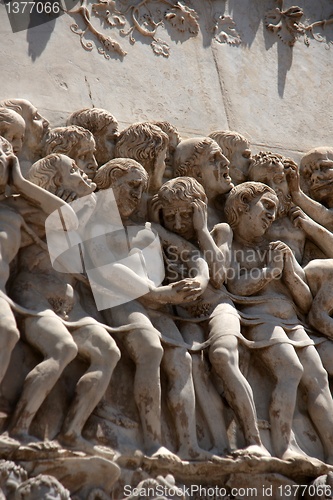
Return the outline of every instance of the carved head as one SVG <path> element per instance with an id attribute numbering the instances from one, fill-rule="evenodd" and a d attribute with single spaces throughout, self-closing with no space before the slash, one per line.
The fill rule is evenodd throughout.
<path id="1" fill-rule="evenodd" d="M 271 187 L 275 192 L 279 199 L 279 209 L 278 213 L 279 217 L 287 215 L 292 203 L 292 199 L 290 195 L 286 175 L 285 164 L 290 160 L 278 154 L 274 154 L 270 152 L 260 152 L 253 156 L 248 173 L 249 180 L 264 183 Z"/>
<path id="2" fill-rule="evenodd" d="M 168 181 L 163 184 L 156 195 L 152 199 L 151 204 L 153 212 L 157 214 L 162 225 L 167 229 L 187 239 L 193 239 L 195 232 L 193 225 L 193 214 L 194 204 L 198 199 L 207 204 L 207 198 L 203 188 L 193 177 L 178 177 Z"/>
<path id="3" fill-rule="evenodd" d="M 25 138 L 23 144 L 23 148 L 28 158 L 38 155 L 41 155 L 46 138 L 49 131 L 49 122 L 45 118 L 41 116 L 37 109 L 30 101 L 23 99 L 11 99 L 0 101 L 0 106 L 13 110 L 19 114 L 25 121 Z"/>
<path id="4" fill-rule="evenodd" d="M 6 498 L 13 494 L 21 483 L 27 479 L 27 472 L 20 466 L 11 461 L 1 460 L 0 463 L 0 485 L 1 489 L 6 496 Z"/>
<path id="5" fill-rule="evenodd" d="M 168 135 L 169 141 L 168 151 L 165 162 L 168 167 L 173 167 L 174 155 L 177 146 L 181 140 L 179 133 L 176 127 L 167 121 L 153 121 L 149 123 L 151 123 L 156 126 L 157 126 L 164 132 Z"/>
<path id="6" fill-rule="evenodd" d="M 34 163 L 30 168 L 27 174 L 27 179 L 37 185 L 55 194 L 60 187 L 65 190 L 73 191 L 80 197 L 88 195 L 94 190 L 96 186 L 80 168 L 76 164 L 74 160 L 66 155 L 53 153 Z"/>
<path id="7" fill-rule="evenodd" d="M 300 171 L 302 188 L 315 200 L 331 208 L 333 207 L 333 147 L 318 147 L 309 151 L 302 157 L 300 165 Z"/>
<path id="8" fill-rule="evenodd" d="M 220 194 L 224 194 L 230 191 L 233 185 L 229 176 L 229 162 L 222 153 L 221 149 L 217 143 L 212 139 L 207 137 L 200 137 L 181 141 L 176 149 L 174 160 L 175 176 L 187 176 L 194 177 L 204 188 L 208 198 L 211 199 Z"/>
<path id="9" fill-rule="evenodd" d="M 101 165 L 114 158 L 115 154 L 115 146 L 118 136 L 118 122 L 114 116 L 106 110 L 98 108 L 86 108 L 73 112 L 67 120 L 67 125 L 75 125 L 80 126 L 88 130 L 93 134 L 96 144 L 96 150 L 95 155 L 97 162 Z"/>
<path id="10" fill-rule="evenodd" d="M 216 141 L 220 147 L 224 155 L 230 162 L 229 166 L 230 176 L 235 185 L 247 180 L 248 169 L 250 164 L 251 157 L 250 142 L 242 135 L 234 131 L 215 131 L 208 135 L 209 137 Z"/>
<path id="11" fill-rule="evenodd" d="M 128 218 L 138 209 L 143 192 L 147 189 L 148 183 L 148 175 L 145 169 L 135 160 L 128 158 L 115 158 L 99 168 L 95 176 L 94 180 L 99 190 L 104 190 L 112 187 L 120 214 L 122 218 Z"/>
<path id="12" fill-rule="evenodd" d="M 13 150 L 11 145 L 4 137 L 0 136 L 0 193 L 2 194 L 5 190 L 5 188 L 8 182 L 8 164 L 10 156 L 13 155 Z"/>
<path id="13" fill-rule="evenodd" d="M 152 174 L 155 164 L 156 158 L 164 153 L 164 159 L 166 154 L 169 140 L 167 134 L 165 133 L 157 126 L 147 122 L 140 123 L 134 123 L 121 132 L 118 139 L 115 152 L 117 157 L 126 158 L 132 158 L 139 162 L 144 167 L 148 174 Z"/>
<path id="14" fill-rule="evenodd" d="M 15 493 L 15 500 L 41 500 L 39 499 L 48 500 L 70 500 L 70 493 L 55 477 L 46 475 L 39 474 L 38 476 L 30 478 L 22 483 L 18 488 Z"/>
<path id="15" fill-rule="evenodd" d="M 237 232 L 242 227 L 247 227 L 255 236 L 259 236 L 263 235 L 275 219 L 278 203 L 278 199 L 274 191 L 268 185 L 258 182 L 246 182 L 234 187 L 229 194 L 228 198 L 225 205 L 225 212 L 227 221 L 233 230 Z"/>
<path id="16" fill-rule="evenodd" d="M 25 132 L 25 122 L 23 118 L 16 112 L 8 108 L 0 108 L 0 133 L 3 137 L 9 141 L 13 148 L 14 154 L 17 155 L 20 153 L 23 145 L 24 136 Z"/>
<path id="17" fill-rule="evenodd" d="M 75 160 L 80 169 L 86 173 L 90 179 L 93 179 L 98 166 L 94 155 L 95 149 L 95 141 L 91 132 L 79 126 L 71 126 L 54 128 L 50 132 L 45 145 L 45 154 L 60 153 L 64 154 Z"/>

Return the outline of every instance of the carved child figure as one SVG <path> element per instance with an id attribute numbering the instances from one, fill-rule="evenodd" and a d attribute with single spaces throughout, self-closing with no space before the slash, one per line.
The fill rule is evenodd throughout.
<path id="1" fill-rule="evenodd" d="M 244 434 L 247 452 L 258 455 L 270 455 L 262 445 L 257 424 L 257 417 L 251 387 L 239 369 L 238 338 L 241 338 L 239 316 L 223 285 L 230 262 L 230 254 L 232 238 L 232 231 L 227 224 L 217 224 L 212 232 L 216 242 L 207 229 L 207 199 L 201 185 L 192 177 L 178 177 L 165 183 L 152 201 L 155 217 L 167 229 L 195 245 L 205 257 L 210 269 L 210 286 L 196 299 L 177 307 L 181 316 L 197 318 L 204 315 L 208 318 L 203 324 L 209 339 L 209 357 L 216 372 L 222 381 L 226 399 L 233 410 Z M 215 436 L 221 424 L 212 389 L 200 376 L 200 359 L 194 358 L 195 367 L 194 378 L 196 385 L 196 395 L 213 436 Z M 173 246 L 168 243 L 164 249 L 166 261 L 167 277 L 172 280 L 185 279 L 189 270 L 186 264 L 186 253 L 181 250 L 181 245 Z M 202 331 L 198 331 L 199 325 L 184 322 L 181 327 L 182 333 L 188 342 L 202 340 Z"/>
<path id="2" fill-rule="evenodd" d="M 0 267 L 0 290 L 6 295 L 6 286 L 10 273 L 10 264 L 16 256 L 24 238 L 23 235 L 29 229 L 20 214 L 13 207 L 15 199 L 31 200 L 30 211 L 35 209 L 44 214 L 49 214 L 64 205 L 63 201 L 59 199 L 23 178 L 17 158 L 13 154 L 12 148 L 8 141 L 0 136 L 0 197 L 4 200 L 0 202 L 0 246 L 1 250 Z M 8 367 L 12 351 L 20 336 L 14 316 L 8 303 L 4 297 L 0 297 L 0 323 L 1 327 L 0 344 L 0 383 L 1 383 Z M 22 195 L 19 197 L 14 197 L 5 198 L 4 192 L 8 183 L 13 187 L 15 191 Z"/>
<path id="3" fill-rule="evenodd" d="M 198 296 L 207 283 L 207 267 L 202 259 L 198 259 L 196 277 L 165 286 L 157 286 L 147 278 L 140 277 L 131 270 L 118 262 L 111 274 L 104 270 L 100 278 L 106 282 L 117 283 L 118 288 L 123 287 L 126 293 L 130 281 L 131 290 L 144 281 L 148 292 L 141 297 L 112 308 L 112 321 L 115 326 L 133 323 L 133 329 L 120 337 L 136 366 L 134 385 L 134 396 L 139 412 L 146 451 L 151 456 L 179 462 L 179 458 L 162 445 L 161 422 L 161 400 L 160 365 L 165 372 L 168 380 L 168 401 L 173 417 L 178 439 L 178 456 L 186 460 L 204 460 L 213 457 L 210 453 L 200 449 L 197 442 L 194 391 L 191 370 L 191 360 L 180 333 L 172 319 L 163 313 L 165 305 L 187 302 Z M 148 182 L 148 177 L 144 168 L 132 159 L 117 158 L 100 167 L 95 178 L 100 195 L 103 190 L 112 187 L 123 225 L 130 228 L 131 224 L 131 217 L 135 212 Z M 94 231 L 101 231 L 92 224 L 89 255 L 97 267 L 102 256 L 108 254 L 117 255 L 119 245 L 112 236 L 104 241 L 93 239 Z M 108 210 L 105 211 L 106 223 L 110 216 Z M 164 337 L 171 339 L 171 347 Z"/>
<path id="4" fill-rule="evenodd" d="M 146 122 L 135 123 L 123 130 L 120 134 L 116 145 L 115 156 L 123 158 L 132 158 L 141 164 L 145 169 L 149 176 L 148 192 L 151 196 L 156 193 L 162 184 L 165 167 L 165 161 L 169 143 L 168 135 L 155 125 Z"/>
<path id="5" fill-rule="evenodd" d="M 218 131 L 212 132 L 209 136 L 218 143 L 223 153 L 230 163 L 229 166 L 230 176 L 234 184 L 237 185 L 247 180 L 248 171 L 251 159 L 251 155 L 250 142 L 242 135 L 234 131 L 230 131 Z"/>
<path id="6" fill-rule="evenodd" d="M 74 398 L 69 408 L 58 439 L 67 446 L 98 454 L 98 448 L 92 446 L 81 435 L 83 427 L 91 413 L 102 397 L 109 383 L 113 370 L 119 359 L 120 353 L 114 341 L 104 328 L 90 317 L 86 325 L 74 327 L 69 333 L 60 317 L 74 321 L 89 317 L 81 307 L 78 294 L 75 288 L 76 282 L 74 277 L 66 273 L 60 273 L 53 269 L 47 248 L 39 238 L 20 252 L 18 266 L 19 271 L 12 288 L 12 296 L 18 303 L 39 313 L 39 316 L 24 318 L 25 337 L 30 344 L 43 354 L 44 359 L 27 375 L 23 389 L 10 424 L 10 434 L 25 442 L 35 440 L 29 433 L 31 423 L 41 405 L 61 375 L 65 367 L 79 354 L 90 365 L 77 383 Z M 91 194 L 95 186 L 79 168 L 71 158 L 60 154 L 53 154 L 35 163 L 29 171 L 29 179 L 46 190 L 55 191 L 60 183 L 64 188 L 75 192 L 79 197 Z"/>
<path id="7" fill-rule="evenodd" d="M 54 128 L 50 132 L 45 145 L 45 156 L 54 153 L 60 153 L 66 155 L 75 160 L 78 167 L 79 167 L 92 181 L 98 167 L 94 154 L 95 152 L 95 141 L 91 132 L 79 126 L 71 125 L 72 126 Z M 57 193 L 61 198 L 61 194 Z M 71 201 L 70 197 L 67 201 Z"/>
<path id="8" fill-rule="evenodd" d="M 176 149 L 174 162 L 175 176 L 189 176 L 195 178 L 204 188 L 208 201 L 208 226 L 211 230 L 215 225 L 223 220 L 223 208 L 221 196 L 229 192 L 233 186 L 229 173 L 229 162 L 223 154 L 218 144 L 212 139 L 208 137 L 200 137 L 181 141 Z"/>
<path id="9" fill-rule="evenodd" d="M 118 123 L 115 117 L 111 113 L 106 110 L 98 108 L 86 108 L 73 112 L 67 120 L 67 125 L 76 125 L 84 128 L 88 130 L 93 134 L 96 144 L 95 156 L 99 165 L 102 165 L 115 157 L 115 146 L 118 135 Z"/>
<path id="10" fill-rule="evenodd" d="M 291 448 L 291 431 L 297 391 L 299 385 L 305 388 L 308 413 L 320 437 L 328 464 L 333 462 L 332 446 L 333 442 L 333 403 L 328 384 L 327 374 L 322 365 L 320 358 L 311 341 L 299 321 L 295 311 L 295 306 L 305 315 L 311 307 L 312 297 L 311 292 L 305 281 L 304 272 L 297 263 L 290 248 L 284 243 L 270 239 L 267 233 L 275 218 L 278 208 L 278 199 L 274 191 L 264 184 L 253 182 L 246 182 L 234 188 L 229 196 L 225 207 L 227 218 L 234 234 L 232 255 L 234 274 L 228 281 L 228 287 L 231 292 L 248 298 L 239 307 L 244 320 L 248 322 L 247 337 L 257 344 L 258 349 L 255 353 L 271 374 L 274 381 L 274 388 L 269 409 L 272 445 L 277 456 L 285 460 L 294 458 L 298 453 Z"/>

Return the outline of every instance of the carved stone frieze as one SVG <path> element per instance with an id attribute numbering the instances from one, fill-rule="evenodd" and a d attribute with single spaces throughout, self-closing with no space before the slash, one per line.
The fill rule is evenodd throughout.
<path id="1" fill-rule="evenodd" d="M 273 9 L 266 12 L 265 19 L 265 25 L 268 30 L 278 35 L 278 36 L 283 42 L 291 47 L 295 44 L 298 39 L 303 38 L 305 44 L 309 47 L 310 41 L 310 37 L 319 42 L 324 42 L 329 48 L 332 43 L 332 32 L 328 35 L 325 36 L 315 31 L 318 27 L 325 31 L 325 28 L 333 23 L 333 19 L 331 18 L 311 22 L 305 18 L 306 14 L 302 8 L 298 6 L 291 6 L 286 9 L 284 0 L 276 0 L 277 6 Z"/>
<path id="2" fill-rule="evenodd" d="M 169 57 L 171 48 L 167 41 L 159 37 L 159 33 L 164 29 L 171 30 L 183 41 L 190 37 L 196 37 L 200 30 L 198 13 L 193 9 L 188 1 L 182 2 L 175 2 L 171 0 L 144 0 L 129 6 L 115 0 L 101 0 L 93 4 L 87 0 L 81 0 L 81 5 L 76 9 L 67 12 L 72 15 L 78 15 L 86 26 L 82 29 L 77 23 L 71 24 L 71 30 L 80 37 L 81 45 L 90 52 L 94 46 L 91 41 L 85 39 L 85 35 L 89 33 L 95 36 L 96 40 L 101 44 L 96 50 L 108 60 L 112 53 L 124 58 L 127 53 L 120 41 L 107 34 L 110 29 L 117 29 L 121 37 L 127 38 L 132 45 L 139 40 L 141 35 L 150 41 L 150 46 L 155 54 Z M 209 31 L 213 34 L 213 39 L 220 43 L 227 43 L 231 45 L 239 45 L 242 41 L 231 16 L 213 13 L 211 25 Z M 102 21 L 102 28 L 96 29 L 96 17 Z"/>

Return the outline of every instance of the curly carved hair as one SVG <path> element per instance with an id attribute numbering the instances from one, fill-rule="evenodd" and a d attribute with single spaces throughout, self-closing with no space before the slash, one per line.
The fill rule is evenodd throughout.
<path id="1" fill-rule="evenodd" d="M 285 160 L 289 160 L 278 154 L 267 151 L 267 152 L 262 151 L 257 154 L 253 155 L 249 168 L 248 173 L 248 177 L 250 181 L 253 181 L 267 183 L 270 173 L 270 167 L 276 165 L 280 163 L 284 164 Z"/>
<path id="2" fill-rule="evenodd" d="M 224 155 L 230 160 L 235 151 L 240 147 L 244 147 L 244 149 L 250 149 L 250 142 L 242 135 L 234 131 L 230 131 L 228 130 L 224 131 L 220 130 L 221 131 L 215 131 L 210 134 L 209 133 L 209 137 L 216 141 L 220 147 Z"/>
<path id="3" fill-rule="evenodd" d="M 24 133 L 25 127 L 25 122 L 21 115 L 12 109 L 4 107 L 0 107 L 0 134 L 6 134 L 10 128 L 12 124 L 18 121 L 21 125 L 23 129 L 23 133 Z"/>
<path id="4" fill-rule="evenodd" d="M 0 486 L 4 484 L 8 479 L 12 472 L 18 477 L 18 482 L 22 482 L 26 480 L 28 476 L 26 471 L 24 468 L 12 461 L 5 460 L 1 460 L 0 463 Z"/>
<path id="5" fill-rule="evenodd" d="M 95 141 L 92 133 L 88 130 L 82 127 L 74 125 L 63 127 L 58 127 L 51 130 L 49 135 L 47 138 L 45 146 L 45 154 L 48 155 L 54 153 L 61 153 L 69 156 L 70 157 L 75 154 L 80 145 L 84 142 L 91 143 L 95 146 Z"/>
<path id="6" fill-rule="evenodd" d="M 200 168 L 200 156 L 204 153 L 205 149 L 216 143 L 217 142 L 207 136 L 198 140 L 197 145 L 196 143 L 192 149 L 191 147 L 191 152 L 185 161 L 181 154 L 177 154 L 177 149 L 182 146 L 182 141 L 176 150 L 175 159 L 174 161 L 175 173 L 176 176 L 188 176 L 196 178 L 196 173 L 198 168 Z"/>
<path id="7" fill-rule="evenodd" d="M 13 150 L 12 146 L 6 138 L 0 135 L 0 146 L 5 154 L 8 155 L 13 154 Z"/>
<path id="8" fill-rule="evenodd" d="M 155 125 L 147 122 L 143 122 L 141 123 L 134 123 L 122 131 L 119 135 L 115 151 L 116 157 L 127 158 L 132 158 L 141 163 L 141 164 L 149 174 L 152 170 L 154 165 L 155 159 L 159 152 L 167 147 L 169 140 L 168 135 Z"/>
<path id="9" fill-rule="evenodd" d="M 225 206 L 225 213 L 227 221 L 231 228 L 233 229 L 238 226 L 240 217 L 241 214 L 247 211 L 251 201 L 267 192 L 271 194 L 276 200 L 278 207 L 278 199 L 276 193 L 267 185 L 260 182 L 244 182 L 234 187 L 229 194 Z"/>
<path id="10" fill-rule="evenodd" d="M 115 181 L 124 175 L 131 170 L 135 170 L 139 172 L 141 176 L 144 181 L 144 188 L 146 189 L 148 185 L 148 175 L 146 171 L 141 164 L 134 160 L 130 158 L 117 158 L 112 160 L 111 160 L 99 168 L 96 173 L 94 177 L 94 182 L 97 186 L 98 189 L 107 189 L 111 187 Z"/>
<path id="11" fill-rule="evenodd" d="M 70 500 L 70 493 L 55 477 L 47 475 L 39 474 L 38 476 L 30 478 L 22 483 L 17 489 L 15 493 L 15 500 L 22 500 L 32 498 L 32 494 L 36 499 L 37 494 L 41 495 L 37 498 L 42 498 L 43 489 L 55 490 L 58 495 L 60 495 L 60 500 Z"/>
<path id="12" fill-rule="evenodd" d="M 62 176 L 59 167 L 62 161 L 62 155 L 54 153 L 39 160 L 32 165 L 29 170 L 26 177 L 31 182 L 53 193 L 55 192 L 57 188 L 61 185 L 61 180 Z"/>
<path id="13" fill-rule="evenodd" d="M 90 131 L 93 135 L 97 135 L 103 133 L 104 129 L 111 124 L 114 124 L 118 128 L 118 122 L 112 114 L 106 110 L 99 108 L 86 108 L 79 110 L 72 113 L 67 120 L 67 126 L 71 125 L 75 125 L 80 126 Z"/>
<path id="14" fill-rule="evenodd" d="M 166 207 L 171 205 L 175 206 L 178 201 L 187 201 L 189 204 L 196 200 L 201 200 L 207 204 L 207 198 L 204 190 L 201 184 L 192 177 L 177 177 L 166 182 L 162 185 L 157 194 L 154 195 L 151 201 L 150 208 L 151 214 L 157 214 L 153 218 L 157 217 L 161 223 L 161 211 Z"/>

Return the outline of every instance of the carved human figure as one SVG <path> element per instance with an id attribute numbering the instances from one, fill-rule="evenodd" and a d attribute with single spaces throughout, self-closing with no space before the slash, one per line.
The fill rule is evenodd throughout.
<path id="1" fill-rule="evenodd" d="M 98 167 L 94 154 L 95 152 L 95 141 L 91 132 L 79 126 L 73 125 L 65 127 L 58 127 L 50 130 L 44 149 L 46 155 L 54 153 L 62 154 L 66 155 L 75 160 L 76 163 L 81 170 L 92 180 Z"/>
<path id="2" fill-rule="evenodd" d="M 224 393 L 230 407 L 234 410 L 237 420 L 243 432 L 246 444 L 246 452 L 259 455 L 270 455 L 262 445 L 258 428 L 256 412 L 251 387 L 239 368 L 238 339 L 241 338 L 239 316 L 223 285 L 230 262 L 232 231 L 227 224 L 218 224 L 210 234 L 207 227 L 207 200 L 203 188 L 193 177 L 178 177 L 165 183 L 152 201 L 155 214 L 164 227 L 190 242 L 205 256 L 210 270 L 210 283 L 205 291 L 195 300 L 177 307 L 181 316 L 198 318 L 203 315 L 207 318 L 203 325 L 208 332 L 210 360 L 216 372 L 223 382 Z M 194 366 L 193 370 L 196 389 L 196 395 L 215 442 L 220 443 L 216 436 L 217 432 L 221 434 L 221 416 L 213 389 L 203 378 L 200 358 L 193 357 Z M 166 261 L 167 277 L 172 280 L 186 279 L 189 270 L 186 265 L 186 253 L 181 251 L 181 246 L 170 246 L 168 241 L 164 249 Z M 184 322 L 180 329 L 188 342 L 195 340 L 202 342 L 203 338 L 202 328 L 195 324 Z"/>
<path id="3" fill-rule="evenodd" d="M 252 157 L 248 175 L 250 180 L 258 182 L 262 182 L 270 186 L 277 194 L 279 201 L 277 216 L 268 231 L 270 238 L 283 241 L 290 247 L 299 263 L 304 265 L 309 260 L 308 254 L 320 257 L 326 256 L 332 258 L 332 239 L 328 232 L 322 227 L 314 221 L 309 224 L 305 217 L 301 216 L 301 211 L 294 204 L 289 188 L 290 182 L 290 177 L 294 178 L 294 173 L 297 166 L 291 159 L 285 158 L 281 155 L 268 152 L 260 152 Z M 310 242 L 316 246 L 309 246 Z"/>
<path id="4" fill-rule="evenodd" d="M 70 493 L 55 477 L 43 474 L 39 474 L 24 481 L 16 490 L 14 500 L 38 500 L 42 499 L 47 500 L 70 500 Z"/>
<path id="5" fill-rule="evenodd" d="M 111 275 L 105 268 L 100 278 L 106 283 L 117 283 L 118 288 L 123 288 L 127 293 L 143 281 L 146 285 L 147 293 L 136 300 L 132 300 L 112 308 L 112 324 L 118 326 L 125 324 L 133 324 L 133 330 L 122 334 L 121 339 L 136 366 L 134 385 L 134 396 L 140 417 L 146 451 L 148 455 L 174 461 L 180 461 L 177 457 L 162 445 L 161 422 L 161 400 L 160 365 L 166 374 L 168 381 L 168 391 L 167 396 L 169 407 L 172 413 L 178 439 L 178 455 L 181 459 L 194 460 L 204 460 L 213 456 L 208 452 L 200 449 L 197 442 L 196 429 L 194 391 L 191 373 L 191 360 L 180 333 L 173 320 L 164 314 L 166 304 L 177 304 L 188 301 L 200 294 L 207 283 L 207 266 L 201 258 L 192 263 L 196 270 L 196 277 L 165 286 L 157 286 L 147 278 L 141 277 L 118 262 Z M 132 159 L 115 158 L 103 166 L 98 170 L 95 179 L 100 194 L 105 189 L 112 188 L 124 227 L 130 228 L 132 216 L 136 210 L 143 192 L 148 184 L 148 176 L 142 166 Z M 103 241 L 93 238 L 96 231 L 99 235 L 101 230 L 92 223 L 89 254 L 96 267 L 102 256 L 108 253 L 116 257 L 119 251 L 119 243 L 112 237 Z M 136 236 L 135 246 L 140 249 L 146 246 L 150 240 L 146 230 Z M 105 210 L 106 224 L 110 218 L 110 210 Z M 165 337 L 171 340 L 171 346 L 166 342 Z M 99 221 L 102 214 L 98 211 Z M 137 328 L 138 323 L 143 326 Z"/>
<path id="6" fill-rule="evenodd" d="M 43 156 L 43 149 L 45 145 L 45 141 L 50 129 L 48 120 L 41 116 L 37 109 L 30 101 L 23 99 L 16 99 L 0 100 L 0 106 L 11 109 L 21 115 L 25 122 L 25 136 L 22 149 L 20 156 L 20 159 L 34 162 Z"/>
<path id="7" fill-rule="evenodd" d="M 228 130 L 224 131 L 213 131 L 209 136 L 210 137 L 217 142 L 226 158 L 229 160 L 230 164 L 229 163 L 230 176 L 234 184 L 237 185 L 247 180 L 248 169 L 249 169 L 251 158 L 250 142 L 243 136 L 237 132 Z"/>
<path id="8" fill-rule="evenodd" d="M 2 199 L 0 203 L 0 245 L 1 249 L 0 268 L 0 289 L 3 294 L 6 294 L 6 286 L 10 273 L 10 264 L 16 256 L 24 238 L 23 234 L 29 233 L 29 228 L 19 213 L 15 210 L 15 202 L 20 198 L 24 200 L 30 200 L 30 212 L 34 209 L 38 210 L 42 213 L 49 214 L 64 204 L 64 202 L 23 178 L 17 158 L 13 154 L 12 148 L 8 141 L 0 136 L 0 195 Z M 17 327 L 15 318 L 5 297 L 0 297 L 1 310 L 0 317 L 1 332 L 0 341 L 0 381 L 1 383 L 8 367 L 12 351 L 20 336 L 19 331 Z M 19 197 L 14 197 L 5 198 L 4 192 L 8 183 L 16 192 L 22 195 Z"/>
<path id="9" fill-rule="evenodd" d="M 295 305 L 304 315 L 310 310 L 313 295 L 305 281 L 305 274 L 298 264 L 290 248 L 284 242 L 271 240 L 267 235 L 268 229 L 274 221 L 278 208 L 278 198 L 271 188 L 261 183 L 247 182 L 234 188 L 229 195 L 225 208 L 228 221 L 234 232 L 232 259 L 234 274 L 228 281 L 228 288 L 232 293 L 249 298 L 238 306 L 246 324 L 246 336 L 259 347 L 255 354 L 266 367 L 271 375 L 274 385 L 269 410 L 272 445 L 277 456 L 285 460 L 291 459 L 299 453 L 293 450 L 291 444 L 291 430 L 298 386 L 304 387 L 308 414 L 320 437 L 325 453 L 325 459 L 330 464 L 333 460 L 332 448 L 333 440 L 333 403 L 328 384 L 327 374 L 323 367 L 318 354 L 295 313 Z"/>
<path id="10" fill-rule="evenodd" d="M 304 155 L 301 161 L 299 170 L 296 164 L 292 165 L 287 177 L 289 185 L 289 189 L 294 203 L 301 207 L 305 213 L 317 222 L 331 231 L 333 230 L 333 192 L 332 188 L 333 178 L 333 148 L 327 147 L 321 147 L 312 149 Z"/>
<path id="11" fill-rule="evenodd" d="M 120 352 L 112 338 L 101 325 L 90 317 L 86 325 L 74 327 L 69 331 L 64 325 L 60 318 L 76 321 L 90 316 L 81 307 L 78 293 L 75 289 L 76 281 L 70 274 L 58 272 L 52 267 L 47 247 L 40 239 L 42 235 L 38 239 L 20 251 L 17 275 L 11 291 L 12 296 L 19 304 L 36 311 L 40 315 L 25 318 L 23 322 L 26 340 L 43 355 L 43 361 L 37 364 L 27 376 L 21 394 L 10 423 L 9 433 L 24 442 L 34 440 L 29 433 L 31 423 L 41 405 L 61 375 L 65 367 L 79 354 L 87 363 L 88 367 L 77 383 L 74 396 L 63 423 L 58 439 L 67 446 L 98 454 L 98 448 L 92 446 L 81 435 L 84 424 L 102 397 L 109 383 L 114 368 L 120 357 Z M 46 190 L 56 191 L 59 183 L 66 189 L 76 192 L 79 197 L 91 194 L 95 186 L 70 157 L 59 154 L 52 154 L 34 164 L 28 174 L 30 180 Z"/>
<path id="12" fill-rule="evenodd" d="M 203 187 L 208 199 L 208 226 L 211 230 L 215 225 L 223 220 L 223 206 L 221 196 L 229 192 L 233 186 L 229 173 L 229 162 L 222 153 L 221 149 L 213 139 L 206 137 L 200 137 L 181 141 L 176 149 L 174 161 L 175 176 L 189 176 L 195 178 Z"/>
<path id="13" fill-rule="evenodd" d="M 106 110 L 98 108 L 85 108 L 72 113 L 67 120 L 67 125 L 75 125 L 80 126 L 88 130 L 93 134 L 96 144 L 95 157 L 99 165 L 101 165 L 114 158 L 115 146 L 118 135 L 118 122 L 112 114 Z"/>
<path id="14" fill-rule="evenodd" d="M 165 161 L 168 149 L 169 140 L 168 135 L 155 125 L 146 122 L 135 123 L 126 128 L 120 134 L 116 145 L 115 156 L 123 158 L 132 158 L 140 163 L 145 169 L 149 176 L 148 193 L 151 195 L 158 191 L 163 181 L 163 177 L 166 165 Z"/>
<path id="15" fill-rule="evenodd" d="M 25 122 L 23 118 L 18 113 L 13 110 L 5 108 L 0 108 L 0 135 L 6 139 L 12 145 L 13 151 L 15 155 L 19 155 L 21 151 L 23 143 L 25 131 Z"/>

